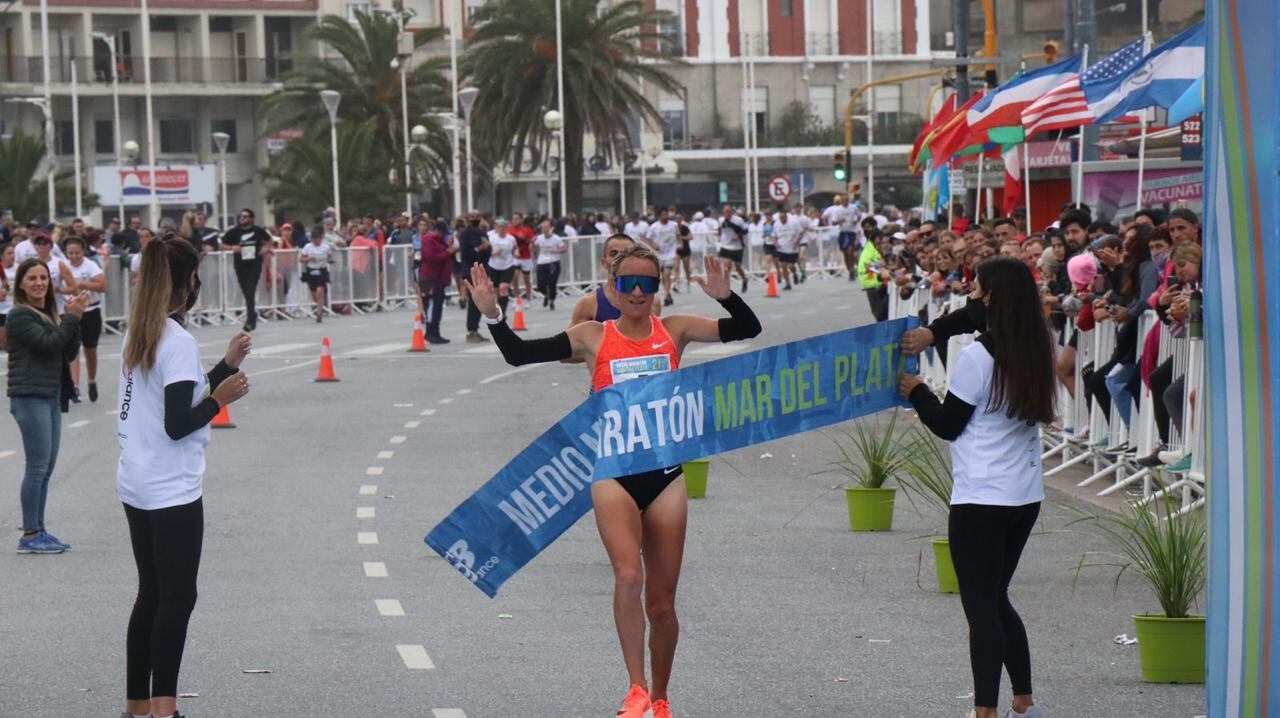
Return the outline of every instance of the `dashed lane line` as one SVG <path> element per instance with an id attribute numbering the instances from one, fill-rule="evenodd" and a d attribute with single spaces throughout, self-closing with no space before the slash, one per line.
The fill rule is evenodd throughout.
<path id="1" fill-rule="evenodd" d="M 414 406 L 414 403 L 396 403 L 392 405 L 395 408 L 410 408 Z"/>
<path id="2" fill-rule="evenodd" d="M 412 420 L 404 423 L 404 428 L 408 429 L 412 429 L 417 428 L 421 425 L 421 422 L 417 420 Z"/>
<path id="3" fill-rule="evenodd" d="M 357 542 L 361 545 L 374 545 L 378 544 L 378 537 L 376 532 L 357 532 Z"/>
<path id="4" fill-rule="evenodd" d="M 366 484 L 361 486 L 359 490 L 359 495 L 376 495 L 377 491 L 377 485 L 370 485 Z"/>
<path id="5" fill-rule="evenodd" d="M 376 599 L 375 604 L 380 615 L 386 617 L 402 617 L 406 615 L 400 602 L 396 599 Z"/>
<path id="6" fill-rule="evenodd" d="M 385 459 L 389 459 L 393 457 L 395 452 L 391 450 L 382 450 L 384 451 L 379 451 L 376 458 L 381 460 Z"/>
<path id="7" fill-rule="evenodd" d="M 384 471 L 384 467 L 378 466 L 371 466 L 366 468 L 366 475 L 371 476 L 378 476 L 382 475 Z"/>
<path id="8" fill-rule="evenodd" d="M 460 396 L 464 396 L 472 393 L 472 389 L 468 388 L 464 388 L 459 390 L 455 393 Z"/>
<path id="9" fill-rule="evenodd" d="M 421 645 L 412 645 L 398 644 L 396 648 L 402 660 L 407 668 L 415 670 L 428 670 L 436 668 L 426 651 L 425 647 Z"/>
<path id="10" fill-rule="evenodd" d="M 364 573 L 367 578 L 386 578 L 389 576 L 385 562 L 363 562 Z"/>
<path id="11" fill-rule="evenodd" d="M 314 345 L 310 343 L 288 343 L 259 348 L 255 348 L 251 350 L 251 356 L 270 356 L 276 354 L 280 354 L 313 347 Z"/>
<path id="12" fill-rule="evenodd" d="M 311 366 L 319 363 L 319 357 L 312 359 L 304 360 L 296 363 L 270 369 L 260 370 L 247 373 L 248 378 L 254 378 L 262 375 L 294 370 Z"/>
<path id="13" fill-rule="evenodd" d="M 537 364 L 527 364 L 523 366 L 501 372 L 490 376 L 480 381 L 479 385 L 486 385 L 504 378 L 543 366 L 548 366 L 544 362 Z"/>
<path id="14" fill-rule="evenodd" d="M 440 399 L 438 403 L 444 405 L 452 403 L 455 400 L 451 397 L 445 397 Z"/>
<path id="15" fill-rule="evenodd" d="M 491 344 L 487 345 L 463 350 L 459 354 L 478 355 L 496 355 L 500 353 L 499 347 Z"/>
<path id="16" fill-rule="evenodd" d="M 371 506 L 362 506 L 356 508 L 356 517 L 359 519 L 374 519 L 376 516 L 376 508 Z"/>
<path id="17" fill-rule="evenodd" d="M 398 351 L 404 351 L 406 348 L 403 343 L 389 343 L 359 348 L 345 353 L 342 356 L 373 356 L 390 353 Z"/>
<path id="18" fill-rule="evenodd" d="M 80 428 L 87 425 L 91 423 L 89 420 L 82 419 L 71 423 L 68 426 L 69 429 L 73 429 Z"/>
<path id="19" fill-rule="evenodd" d="M 396 436 L 392 436 L 389 443 L 394 444 L 400 444 L 406 441 L 407 437 L 402 435 L 398 435 Z"/>
<path id="20" fill-rule="evenodd" d="M 8 458 L 15 455 L 17 451 L 10 450 L 5 451 L 0 451 L 0 459 Z"/>
<path id="21" fill-rule="evenodd" d="M 420 414 L 420 416 L 431 416 L 436 413 L 436 409 L 424 409 Z"/>
<path id="22" fill-rule="evenodd" d="M 442 709 L 433 709 L 432 714 L 432 718 L 467 718 L 466 714 L 462 709 L 452 708 L 446 708 Z"/>

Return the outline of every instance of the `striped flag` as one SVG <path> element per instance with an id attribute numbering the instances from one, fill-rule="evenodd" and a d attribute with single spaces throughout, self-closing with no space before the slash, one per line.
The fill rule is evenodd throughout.
<path id="1" fill-rule="evenodd" d="M 1022 112 L 1021 118 L 1027 136 L 1044 131 L 1072 128 L 1093 123 L 1094 115 L 1085 96 L 1085 88 L 1112 80 L 1131 72 L 1142 60 L 1144 53 L 1144 40 L 1139 38 L 1087 68 L 1084 72 L 1065 81 L 1026 107 Z"/>

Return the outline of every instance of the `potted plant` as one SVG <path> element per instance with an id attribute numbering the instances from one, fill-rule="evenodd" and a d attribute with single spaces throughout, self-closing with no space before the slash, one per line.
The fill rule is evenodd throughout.
<path id="1" fill-rule="evenodd" d="M 706 494 L 709 464 L 709 459 L 702 458 L 688 461 L 682 465 L 686 488 L 687 497 L 691 499 L 700 498 L 705 498 Z"/>
<path id="2" fill-rule="evenodd" d="M 916 426 L 915 433 L 915 446 L 912 452 L 913 459 L 907 467 L 907 474 L 898 481 L 908 498 L 915 506 L 915 500 L 919 499 L 929 508 L 934 510 L 945 519 L 949 514 L 953 480 L 949 458 L 937 440 L 926 430 Z M 940 593 L 959 593 L 958 582 L 951 556 L 949 544 L 944 532 L 942 537 L 932 536 L 931 540 L 935 561 L 938 585 Z"/>
<path id="3" fill-rule="evenodd" d="M 897 487 L 885 485 L 891 480 L 897 480 L 905 475 L 915 449 L 913 439 L 899 434 L 896 430 L 898 412 L 894 409 L 888 422 L 878 428 L 869 420 L 855 422 L 852 432 L 842 432 L 848 440 L 847 444 L 832 440 L 841 454 L 840 458 L 829 463 L 831 471 L 845 474 L 852 480 L 845 489 L 851 531 L 886 531 L 891 529 Z"/>
<path id="4" fill-rule="evenodd" d="M 1190 613 L 1205 584 L 1205 527 L 1199 514 L 1176 515 L 1172 502 L 1161 500 L 1161 514 L 1154 514 L 1145 507 L 1129 506 L 1123 514 L 1084 518 L 1098 526 L 1115 545 L 1115 553 L 1091 554 L 1105 559 L 1090 561 L 1090 553 L 1081 559 L 1076 572 L 1086 566 L 1097 565 L 1117 568 L 1116 585 L 1126 571 L 1133 570 L 1146 581 L 1161 605 L 1162 614 L 1135 615 L 1142 681 L 1156 683 L 1203 683 L 1205 679 L 1205 616 Z"/>

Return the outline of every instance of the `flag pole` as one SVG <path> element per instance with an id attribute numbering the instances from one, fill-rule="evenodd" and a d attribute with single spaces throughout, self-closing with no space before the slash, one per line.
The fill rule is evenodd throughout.
<path id="1" fill-rule="evenodd" d="M 1149 109 L 1143 109 L 1140 124 L 1139 153 L 1137 175 L 1137 182 L 1136 211 L 1143 209 L 1143 197 L 1145 166 L 1145 153 L 1147 141 Z M 1146 3 L 1142 3 L 1143 19 L 1143 56 L 1150 52 L 1151 36 L 1147 28 L 1147 10 Z"/>
<path id="2" fill-rule="evenodd" d="M 1085 132 L 1083 126 L 1078 131 L 1077 138 L 1078 152 L 1076 168 L 1076 180 L 1074 190 L 1075 201 L 1077 209 L 1081 208 L 1083 199 L 1083 178 L 1084 170 L 1083 166 L 1085 150 L 1084 142 L 1085 140 Z M 1082 48 L 1082 52 L 1081 75 L 1087 69 L 1089 56 L 1089 45 L 1085 44 Z"/>
<path id="3" fill-rule="evenodd" d="M 1029 142 L 1024 140 L 1022 148 L 1023 156 L 1022 179 L 1024 187 L 1024 204 L 1026 228 L 1028 234 L 1033 232 L 1031 205 L 1030 170 L 1029 157 Z"/>
<path id="4" fill-rule="evenodd" d="M 982 215 L 983 183 L 983 173 L 985 161 L 985 150 L 980 149 L 978 156 L 977 187 L 976 192 L 974 222 L 980 224 Z"/>

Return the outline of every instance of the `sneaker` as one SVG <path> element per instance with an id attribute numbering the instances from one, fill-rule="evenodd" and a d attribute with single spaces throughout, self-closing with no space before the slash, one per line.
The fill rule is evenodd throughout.
<path id="1" fill-rule="evenodd" d="M 317 314 L 315 318 L 315 322 L 318 323 L 322 323 L 323 318 L 323 314 Z"/>
<path id="2" fill-rule="evenodd" d="M 1187 454 L 1175 463 L 1166 466 L 1164 470 L 1173 473 L 1184 473 L 1189 471 L 1191 467 L 1191 455 Z"/>
<path id="3" fill-rule="evenodd" d="M 63 542 L 55 536 L 45 530 L 42 533 L 47 540 L 62 547 L 64 551 L 70 549 L 72 545 Z"/>
<path id="4" fill-rule="evenodd" d="M 747 290 L 748 284 L 748 279 L 744 277 L 742 280 L 742 286 L 741 290 L 744 294 Z"/>
<path id="5" fill-rule="evenodd" d="M 1145 457 L 1138 459 L 1136 463 L 1140 466 L 1148 468 L 1154 468 L 1161 465 L 1160 456 L 1165 450 L 1165 445 L 1159 445 L 1151 454 Z"/>
<path id="6" fill-rule="evenodd" d="M 438 335 L 429 335 L 426 337 L 426 341 L 431 344 L 448 344 L 451 340 Z"/>
<path id="7" fill-rule="evenodd" d="M 81 403 L 81 396 L 78 387 L 73 387 L 73 391 L 70 399 L 71 403 L 77 404 Z"/>
<path id="8" fill-rule="evenodd" d="M 663 306 L 670 306 L 674 304 L 674 299 L 670 296 L 666 296 L 663 301 Z"/>
<path id="9" fill-rule="evenodd" d="M 477 332 L 469 332 L 466 337 L 466 343 L 471 344 L 487 343 L 489 340 L 481 335 Z"/>
<path id="10" fill-rule="evenodd" d="M 660 699 L 652 703 L 652 714 L 653 718 L 672 718 L 672 714 L 670 708 L 668 700 Z"/>
<path id="11" fill-rule="evenodd" d="M 1045 718 L 1045 714 L 1038 705 L 1031 705 L 1025 713 L 1018 713 L 1011 708 L 1005 713 L 1005 718 Z"/>
<path id="12" fill-rule="evenodd" d="M 1162 451 L 1158 453 L 1158 458 L 1161 463 L 1167 465 L 1172 465 L 1180 463 L 1188 455 L 1183 452 L 1177 451 Z"/>
<path id="13" fill-rule="evenodd" d="M 91 402 L 97 402 L 99 395 L 98 388 L 96 382 L 89 382 L 88 388 L 88 392 L 89 398 Z"/>
<path id="14" fill-rule="evenodd" d="M 64 552 L 65 548 L 62 544 L 49 541 L 48 535 L 42 532 L 29 537 L 20 538 L 18 543 L 17 552 L 21 554 L 59 554 Z"/>
<path id="15" fill-rule="evenodd" d="M 620 718 L 642 718 L 651 707 L 649 692 L 638 684 L 633 684 L 622 705 L 616 714 Z"/>
<path id="16" fill-rule="evenodd" d="M 791 284 L 787 283 L 783 288 L 784 291 L 788 291 L 792 289 L 792 288 Z"/>

